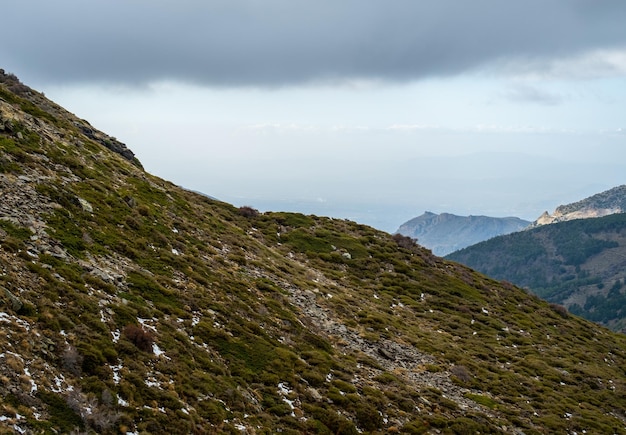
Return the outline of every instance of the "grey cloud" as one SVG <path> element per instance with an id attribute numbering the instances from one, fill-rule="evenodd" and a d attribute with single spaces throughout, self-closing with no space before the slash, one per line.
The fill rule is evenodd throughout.
<path id="1" fill-rule="evenodd" d="M 21 0 L 3 6 L 2 46 L 0 50 L 1 67 L 34 80 L 60 83 L 77 81 L 140 84 L 167 79 L 217 86 L 278 86 L 311 82 L 361 79 L 405 81 L 431 76 L 456 74 L 496 60 L 511 58 L 537 59 L 571 55 L 598 48 L 626 48 L 626 3 L 621 0 L 567 0 L 508 2 L 497 0 L 479 0 L 460 2 L 456 0 L 332 1 L 267 0 L 263 1 L 241 0 L 216 1 L 194 0 L 169 1 L 161 0 L 60 0 L 52 2 Z"/>
<path id="2" fill-rule="evenodd" d="M 561 104 L 565 98 L 560 95 L 526 84 L 517 84 L 515 85 L 511 85 L 508 90 L 504 95 L 505 98 L 516 102 L 531 103 L 551 106 Z"/>

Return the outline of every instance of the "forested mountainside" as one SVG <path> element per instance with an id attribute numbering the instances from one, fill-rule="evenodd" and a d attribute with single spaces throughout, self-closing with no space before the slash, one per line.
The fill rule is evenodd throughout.
<path id="1" fill-rule="evenodd" d="M 549 301 L 564 305 L 571 312 L 620 331 L 626 331 L 626 253 L 626 214 L 621 213 L 598 218 L 582 219 L 542 226 L 531 230 L 500 237 L 475 245 L 449 255 L 449 259 L 460 262 L 496 278 L 506 280 L 526 288 Z"/>
<path id="2" fill-rule="evenodd" d="M 435 255 L 442 256 L 463 248 L 500 235 L 507 234 L 525 229 L 531 222 L 515 217 L 498 218 L 485 216 L 459 216 L 447 213 L 437 214 L 430 212 L 425 213 L 406 222 L 398 228 L 397 233 L 419 240 L 420 245 L 432 250 Z"/>
<path id="3" fill-rule="evenodd" d="M 603 217 L 612 214 L 626 212 L 626 185 L 622 185 L 594 195 L 579 201 L 572 203 L 558 206 L 552 214 L 545 212 L 535 221 L 532 223 L 531 227 L 578 219 Z"/>
<path id="4" fill-rule="evenodd" d="M 353 222 L 291 213 L 259 213 L 251 207 L 237 208 L 186 190 L 143 171 L 128 148 L 23 85 L 13 76 L 0 75 L 0 296 L 0 426 L 5 433 L 308 433 L 331 434 L 382 433 L 626 433 L 626 337 L 569 314 L 509 284 L 497 282 L 464 266 L 436 257 L 406 237 L 390 235 Z"/>

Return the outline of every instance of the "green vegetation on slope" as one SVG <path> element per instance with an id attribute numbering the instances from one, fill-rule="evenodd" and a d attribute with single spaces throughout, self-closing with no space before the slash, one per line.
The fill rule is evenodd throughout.
<path id="1" fill-rule="evenodd" d="M 446 258 L 458 261 L 495 278 L 506 280 L 527 288 L 541 297 L 553 302 L 566 305 L 570 311 L 591 320 L 619 329 L 623 328 L 626 317 L 626 295 L 622 293 L 621 284 L 626 276 L 624 255 L 626 247 L 626 214 L 615 214 L 600 218 L 576 220 L 543 226 L 535 229 L 496 238 L 453 253 Z"/>
<path id="2" fill-rule="evenodd" d="M 121 433 L 307 433 L 330 434 L 382 433 L 626 433 L 626 339 L 561 311 L 511 285 L 503 285 L 465 267 L 438 258 L 401 236 L 394 236 L 348 221 L 286 213 L 258 213 L 249 208 L 238 209 L 180 188 L 148 174 L 126 158 L 71 126 L 76 119 L 57 110 L 48 112 L 56 122 L 24 112 L 23 104 L 0 96 L 0 142 L 2 162 L 0 212 L 0 319 L 4 333 L 0 340 L 0 424 L 4 431 Z"/>

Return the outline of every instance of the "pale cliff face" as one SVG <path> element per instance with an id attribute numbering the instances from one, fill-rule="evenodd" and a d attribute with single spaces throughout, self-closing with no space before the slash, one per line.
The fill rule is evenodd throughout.
<path id="1" fill-rule="evenodd" d="M 532 227 L 579 219 L 596 218 L 618 213 L 625 212 L 621 208 L 589 208 L 566 213 L 561 212 L 558 208 L 552 215 L 545 212 L 533 223 Z"/>
<path id="2" fill-rule="evenodd" d="M 626 212 L 626 185 L 622 185 L 573 203 L 558 206 L 552 214 L 545 212 L 528 228 L 549 224 L 577 219 L 598 218 L 613 214 Z"/>

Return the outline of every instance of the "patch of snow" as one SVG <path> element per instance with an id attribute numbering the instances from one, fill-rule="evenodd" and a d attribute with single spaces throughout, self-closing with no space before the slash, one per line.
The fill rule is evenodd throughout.
<path id="1" fill-rule="evenodd" d="M 154 354 L 157 356 L 160 356 L 164 354 L 165 352 L 159 348 L 159 346 L 155 343 L 153 343 L 152 349 Z"/>
<path id="2" fill-rule="evenodd" d="M 0 312 L 0 321 L 2 321 L 8 323 L 15 323 L 24 328 L 27 332 L 30 331 L 30 324 L 22 319 L 19 318 L 15 316 L 10 315 L 5 312 Z"/>
<path id="3" fill-rule="evenodd" d="M 171 253 L 172 251 L 172 254 L 176 255 L 180 255 L 179 251 L 177 249 L 173 248 L 172 247 Z"/>
<path id="4" fill-rule="evenodd" d="M 118 342 L 121 336 L 119 329 L 115 329 L 117 330 L 111 332 L 111 333 L 113 337 L 113 342 L 116 343 Z"/>
<path id="5" fill-rule="evenodd" d="M 172 227 L 172 232 L 177 234 L 178 232 L 179 234 L 179 230 L 178 229 L 174 227 L 173 229 Z"/>
<path id="6" fill-rule="evenodd" d="M 129 402 L 123 399 L 118 395 L 117 398 L 118 404 L 122 406 L 127 407 L 129 406 Z"/>
<path id="7" fill-rule="evenodd" d="M 149 319 L 139 318 L 138 316 L 137 321 L 145 328 L 147 328 L 155 332 L 157 332 L 157 331 L 156 327 L 147 324 L 147 322 L 154 322 L 157 320 L 155 319 Z"/>
<path id="8" fill-rule="evenodd" d="M 120 364 L 118 365 L 110 365 L 110 367 L 113 373 L 113 378 L 114 382 L 116 385 L 119 384 L 119 383 L 121 379 L 120 374 L 120 370 L 122 369 L 122 365 Z"/>
<path id="9" fill-rule="evenodd" d="M 289 387 L 287 383 L 282 382 L 278 384 L 278 392 L 282 397 L 283 395 L 282 400 L 289 406 L 292 411 L 291 414 L 292 417 L 295 417 L 295 413 L 293 411 L 295 410 L 294 401 L 287 398 L 288 395 L 294 391 L 289 388 Z"/>
<path id="10" fill-rule="evenodd" d="M 60 375 L 55 376 L 53 380 L 55 386 L 51 387 L 51 390 L 56 393 L 59 393 L 63 391 L 63 390 L 62 386 L 65 381 L 63 374 L 58 374 Z"/>
<path id="11" fill-rule="evenodd" d="M 489 314 L 488 310 L 483 307 L 482 309 L 482 313 L 485 314 Z"/>
<path id="12" fill-rule="evenodd" d="M 284 395 L 286 395 L 290 393 L 291 391 L 288 386 L 288 384 L 282 382 L 278 384 L 279 392 L 279 394 Z"/>
<path id="13" fill-rule="evenodd" d="M 200 321 L 200 318 L 197 316 L 193 316 L 192 319 L 192 327 L 196 326 Z"/>
<path id="14" fill-rule="evenodd" d="M 32 378 L 32 376 L 28 368 L 25 367 L 24 370 L 25 375 L 28 376 L 31 384 L 31 393 L 36 392 L 38 388 L 35 382 Z"/>
<path id="15" fill-rule="evenodd" d="M 155 377 L 151 377 L 145 380 L 145 384 L 149 387 L 154 387 L 159 388 L 161 387 L 161 383 L 154 378 Z"/>

